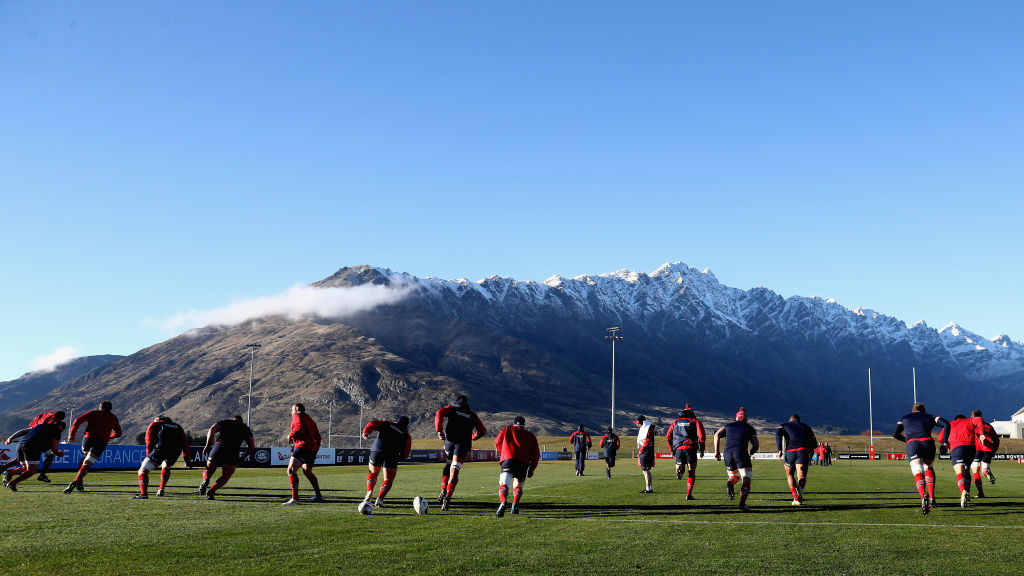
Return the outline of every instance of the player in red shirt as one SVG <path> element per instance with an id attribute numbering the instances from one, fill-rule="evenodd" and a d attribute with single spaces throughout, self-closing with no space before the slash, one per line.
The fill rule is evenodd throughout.
<path id="1" fill-rule="evenodd" d="M 43 424 L 63 422 L 66 416 L 63 411 L 57 411 L 55 412 L 45 412 L 39 414 L 31 420 L 27 428 L 31 429 L 39 424 Z M 46 474 L 53 461 L 54 455 L 50 451 L 46 456 L 38 471 L 37 480 L 48 483 L 51 481 Z M 16 458 L 3 464 L 0 468 L 3 472 L 4 477 L 9 479 L 10 474 L 7 470 L 20 466 Z"/>
<path id="2" fill-rule="evenodd" d="M 439 438 L 444 442 L 444 449 L 447 463 L 442 472 L 442 484 L 438 499 L 442 511 L 447 511 L 450 505 L 452 496 L 458 481 L 459 474 L 464 458 L 472 448 L 472 442 L 486 434 L 486 429 L 476 413 L 470 409 L 466 395 L 458 395 L 452 403 L 441 408 L 435 413 L 435 429 Z"/>
<path id="3" fill-rule="evenodd" d="M 173 422 L 169 417 L 160 415 L 148 426 L 145 436 L 146 455 L 138 471 L 140 494 L 133 496 L 133 499 L 148 499 L 149 472 L 159 467 L 161 468 L 160 483 L 156 496 L 160 497 L 164 495 L 166 484 L 171 474 L 171 468 L 180 456 L 184 456 L 186 467 L 191 469 L 192 465 L 189 459 L 191 450 L 185 431 L 179 424 Z"/>
<path id="4" fill-rule="evenodd" d="M 69 434 L 68 443 L 74 442 L 77 432 L 82 425 L 86 426 L 82 447 L 83 453 L 83 460 L 76 476 L 63 492 L 68 495 L 73 489 L 80 491 L 84 490 L 83 479 L 90 470 L 92 466 L 102 455 L 109 441 L 121 436 L 122 432 L 118 419 L 112 412 L 112 402 L 104 400 L 100 405 L 99 409 L 86 412 L 73 421 Z"/>
<path id="5" fill-rule="evenodd" d="M 393 485 L 397 472 L 398 463 L 409 456 L 411 449 L 411 436 L 408 432 L 409 417 L 403 416 L 393 423 L 382 419 L 372 420 L 366 424 L 362 432 L 362 438 L 369 440 L 370 434 L 377 432 L 377 437 L 371 447 L 368 465 L 369 469 L 367 477 L 367 491 L 364 501 L 369 501 L 372 496 L 373 490 L 382 467 L 384 471 L 384 477 L 374 507 L 383 507 L 385 498 Z"/>
<path id="6" fill-rule="evenodd" d="M 975 445 L 976 450 L 974 462 L 971 463 L 972 478 L 977 488 L 979 498 L 985 498 L 982 481 L 982 476 L 987 476 L 991 484 L 995 484 L 995 477 L 990 467 L 993 454 L 998 449 L 1000 442 L 999 436 L 991 425 L 982 418 L 982 412 L 975 409 L 972 413 L 972 421 L 980 432 Z"/>
<path id="7" fill-rule="evenodd" d="M 960 491 L 960 507 L 970 507 L 970 478 L 965 475 L 974 460 L 975 452 L 975 446 L 978 434 L 975 423 L 962 414 L 958 414 L 952 421 L 946 423 L 939 435 L 939 442 L 944 449 L 948 446 L 951 460 L 956 476 L 957 485 Z"/>
<path id="8" fill-rule="evenodd" d="M 320 448 L 321 436 L 317 426 L 311 417 L 306 414 L 304 404 L 298 402 L 292 406 L 292 416 L 290 432 L 288 438 L 289 442 L 292 446 L 292 452 L 287 471 L 291 489 L 291 498 L 282 505 L 292 505 L 299 504 L 298 495 L 299 480 L 297 474 L 300 468 L 310 483 L 315 493 L 309 502 L 318 503 L 325 502 L 320 490 L 317 478 L 313 471 L 317 455 Z"/>
<path id="9" fill-rule="evenodd" d="M 699 458 L 703 457 L 705 448 L 705 430 L 701 421 L 697 419 L 690 404 L 686 404 L 683 411 L 679 415 L 670 425 L 666 434 L 666 440 L 675 458 L 677 479 L 681 480 L 683 467 L 687 468 L 687 483 L 686 500 L 695 500 L 692 494 L 695 482 L 695 473 Z"/>
<path id="10" fill-rule="evenodd" d="M 498 452 L 501 469 L 499 480 L 499 495 L 500 503 L 496 513 L 496 517 L 502 517 L 508 507 L 507 497 L 511 483 L 513 495 L 511 514 L 519 514 L 519 503 L 522 496 L 525 479 L 532 477 L 540 459 L 540 452 L 536 436 L 525 429 L 525 419 L 521 416 L 517 416 L 511 425 L 501 429 L 495 441 L 495 447 Z"/>

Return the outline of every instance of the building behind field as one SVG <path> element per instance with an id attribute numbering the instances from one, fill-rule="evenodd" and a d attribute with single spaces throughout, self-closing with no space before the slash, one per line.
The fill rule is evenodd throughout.
<path id="1" fill-rule="evenodd" d="M 993 421 L 991 424 L 998 434 L 1002 437 L 1016 439 L 1024 438 L 1024 406 L 1021 409 L 1014 413 L 1009 421 Z"/>

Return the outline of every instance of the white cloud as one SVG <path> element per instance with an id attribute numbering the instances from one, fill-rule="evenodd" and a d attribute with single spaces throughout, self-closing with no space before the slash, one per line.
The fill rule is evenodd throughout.
<path id="1" fill-rule="evenodd" d="M 60 366 L 67 363 L 80 356 L 79 351 L 73 347 L 69 346 L 64 346 L 59 348 L 51 354 L 39 357 L 35 359 L 31 362 L 32 371 L 37 372 L 51 372 Z"/>
<path id="2" fill-rule="evenodd" d="M 369 310 L 380 305 L 393 304 L 401 299 L 408 293 L 408 289 L 398 289 L 377 285 L 364 285 L 349 287 L 315 288 L 298 284 L 281 295 L 238 301 L 220 309 L 180 312 L 164 320 L 163 327 L 176 333 L 206 326 L 234 326 L 250 320 L 271 316 L 285 316 L 292 319 L 307 317 L 338 318 Z"/>

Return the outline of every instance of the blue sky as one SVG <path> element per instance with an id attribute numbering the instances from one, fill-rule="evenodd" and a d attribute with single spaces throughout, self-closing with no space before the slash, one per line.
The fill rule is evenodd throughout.
<path id="1" fill-rule="evenodd" d="M 1020 306 L 1024 149 L 1024 37 L 1020 33 L 1024 4 L 998 1 L 973 6 L 951 2 L 470 2 L 324 2 L 0 3 L 0 307 L 0 381 L 18 377 L 61 348 L 80 355 L 128 354 L 176 335 L 165 323 L 183 312 L 220 310 L 240 301 L 272 297 L 351 265 L 367 263 L 424 276 L 478 279 L 495 274 L 528 281 L 629 268 L 649 272 L 668 260 L 711 269 L 724 284 L 746 289 L 762 284 L 787 297 L 817 295 L 938 328 L 951 321 L 989 338 L 1004 333 L 1024 341 L 1024 307 Z"/>

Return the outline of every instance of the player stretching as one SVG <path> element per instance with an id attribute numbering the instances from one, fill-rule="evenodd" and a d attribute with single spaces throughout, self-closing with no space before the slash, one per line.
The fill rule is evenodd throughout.
<path id="1" fill-rule="evenodd" d="M 972 478 L 977 489 L 979 499 L 985 497 L 982 480 L 982 476 L 988 476 L 990 484 L 994 484 L 996 479 L 990 467 L 993 454 L 998 450 L 1000 440 L 998 435 L 990 423 L 983 420 L 981 410 L 973 410 L 972 419 L 980 433 L 976 442 L 976 452 L 974 461 L 971 465 Z"/>
<path id="2" fill-rule="evenodd" d="M 788 485 L 793 496 L 792 505 L 799 506 L 803 502 L 810 456 L 817 443 L 813 430 L 807 425 L 801 422 L 799 414 L 793 414 L 788 422 L 779 426 L 776 433 L 776 441 L 778 452 L 778 458 L 784 462 Z"/>
<path id="3" fill-rule="evenodd" d="M 13 470 L 4 472 L 4 486 L 17 493 L 17 484 L 33 476 L 39 468 L 39 458 L 42 453 L 52 454 L 63 456 L 64 452 L 59 449 L 59 438 L 67 426 L 62 420 L 55 423 L 40 424 L 31 428 L 20 430 L 5 441 L 9 445 L 13 439 L 20 438 L 17 461 L 19 462 L 19 466 Z"/>
<path id="4" fill-rule="evenodd" d="M 642 415 L 639 415 L 634 422 L 639 428 L 637 438 L 637 448 L 638 452 L 637 461 L 645 480 L 645 489 L 639 492 L 643 494 L 653 493 L 652 475 L 651 470 L 655 464 L 654 440 L 656 433 L 654 425 Z"/>
<path id="5" fill-rule="evenodd" d="M 171 468 L 177 460 L 180 454 L 184 456 L 186 467 L 192 469 L 190 458 L 191 449 L 186 434 L 181 426 L 171 421 L 169 417 L 160 415 L 148 426 L 145 436 L 145 444 L 147 453 L 138 472 L 140 494 L 133 496 L 133 499 L 148 499 L 149 472 L 161 466 L 160 484 L 156 494 L 159 498 L 164 496 L 164 490 L 171 474 Z"/>
<path id="6" fill-rule="evenodd" d="M 411 450 L 411 436 L 408 432 L 409 417 L 402 416 L 395 423 L 385 420 L 372 420 L 366 424 L 362 432 L 362 437 L 368 440 L 372 432 L 377 432 L 377 436 L 370 450 L 369 465 L 369 472 L 367 476 L 367 491 L 364 501 L 369 501 L 372 496 L 373 490 L 382 467 L 384 471 L 384 478 L 374 505 L 376 507 L 383 507 L 385 498 L 392 487 L 396 476 L 398 463 L 408 457 Z"/>
<path id="7" fill-rule="evenodd" d="M 459 473 L 465 457 L 472 447 L 472 442 L 486 434 L 486 429 L 475 412 L 471 411 L 466 395 L 458 395 L 452 404 L 440 408 L 435 415 L 435 426 L 438 436 L 444 443 L 446 463 L 442 473 L 441 490 L 438 499 L 442 512 L 449 509 L 453 493 L 458 482 Z"/>
<path id="8" fill-rule="evenodd" d="M 944 448 L 948 445 L 952 464 L 956 475 L 957 486 L 960 492 L 960 507 L 970 507 L 970 495 L 971 479 L 969 475 L 969 467 L 973 463 L 975 455 L 975 446 L 979 432 L 976 428 L 975 423 L 962 414 L 958 414 L 952 421 L 945 423 L 939 435 L 939 442 Z"/>
<path id="9" fill-rule="evenodd" d="M 253 434 L 240 415 L 236 415 L 229 419 L 220 421 L 211 426 L 208 432 L 204 452 L 207 456 L 207 464 L 203 472 L 203 480 L 199 487 L 199 493 L 206 496 L 208 500 L 214 500 L 216 491 L 223 487 L 233 474 L 241 459 L 249 458 L 255 450 L 255 445 Z M 222 475 L 209 487 L 209 480 L 216 471 L 218 467 L 222 467 Z M 246 442 L 248 448 L 245 456 L 240 458 L 241 442 Z"/>
<path id="10" fill-rule="evenodd" d="M 79 491 L 84 491 L 83 479 L 90 470 L 92 466 L 102 455 L 109 441 L 122 435 L 122 431 L 117 417 L 111 412 L 112 406 L 111 401 L 102 401 L 98 410 L 93 410 L 81 415 L 73 422 L 69 435 L 69 443 L 74 442 L 78 430 L 84 423 L 86 427 L 82 445 L 83 460 L 76 476 L 70 484 L 63 490 L 63 494 L 70 494 L 75 488 Z"/>
<path id="11" fill-rule="evenodd" d="M 299 505 L 298 494 L 299 479 L 297 473 L 300 468 L 316 494 L 309 501 L 317 504 L 325 502 L 320 490 L 317 478 L 313 471 L 317 455 L 320 448 L 321 436 L 317 426 L 311 417 L 306 414 L 304 404 L 298 402 L 292 406 L 292 417 L 290 431 L 288 438 L 289 442 L 292 446 L 292 451 L 287 471 L 291 490 L 291 498 L 282 505 Z"/>
<path id="12" fill-rule="evenodd" d="M 936 504 L 934 494 L 935 476 L 933 465 L 936 449 L 935 441 L 932 436 L 932 432 L 935 428 L 944 426 L 946 421 L 925 412 L 925 407 L 923 403 L 915 403 L 911 412 L 898 421 L 893 437 L 906 443 L 906 452 L 921 500 L 921 508 L 922 514 L 927 515 Z"/>
<path id="13" fill-rule="evenodd" d="M 55 412 L 46 412 L 38 414 L 28 425 L 26 431 L 40 424 L 63 422 L 66 416 L 63 411 L 57 411 Z M 37 480 L 47 483 L 51 481 L 47 476 L 46 473 L 51 465 L 54 457 L 52 452 L 48 452 L 38 471 Z M 7 470 L 19 467 L 20 464 L 16 458 L 2 465 L 3 475 L 6 480 L 10 479 L 11 473 Z"/>
<path id="14" fill-rule="evenodd" d="M 606 434 L 601 437 L 600 446 L 603 450 L 604 459 L 606 464 L 606 472 L 607 478 L 611 479 L 611 468 L 615 466 L 616 455 L 620 445 L 620 440 L 611 427 L 609 427 Z"/>
<path id="15" fill-rule="evenodd" d="M 728 474 L 727 487 L 727 492 L 730 499 L 735 497 L 734 485 L 741 480 L 740 500 L 739 509 L 743 512 L 751 512 L 745 501 L 749 495 L 752 478 L 752 466 L 751 457 L 759 448 L 759 442 L 754 428 L 748 423 L 745 408 L 741 407 L 735 421 L 719 429 L 714 435 L 715 459 L 722 460 L 722 454 L 719 450 L 719 438 L 724 435 L 726 439 L 724 454 L 725 465 Z M 751 448 L 748 452 L 748 442 Z"/>
<path id="16" fill-rule="evenodd" d="M 519 503 L 522 496 L 525 479 L 532 477 L 540 459 L 539 447 L 535 435 L 525 429 L 525 419 L 521 416 L 516 416 L 511 426 L 506 426 L 500 430 L 495 441 L 495 447 L 499 454 L 500 467 L 499 486 L 499 495 L 500 503 L 496 513 L 499 518 L 503 516 L 508 506 L 507 497 L 511 483 L 513 495 L 511 514 L 519 514 Z"/>
<path id="17" fill-rule="evenodd" d="M 681 480 L 683 467 L 687 467 L 687 483 L 686 500 L 695 500 L 692 494 L 695 481 L 695 473 L 699 457 L 703 457 L 705 449 L 705 430 L 701 421 L 696 418 L 690 404 L 686 404 L 684 409 L 669 427 L 666 436 L 667 442 L 675 457 L 676 475 L 677 479 Z"/>
<path id="18" fill-rule="evenodd" d="M 583 476 L 587 457 L 589 450 L 592 446 L 592 442 L 590 437 L 586 432 L 584 427 L 581 423 L 577 430 L 572 433 L 568 441 L 574 446 L 576 475 Z"/>

